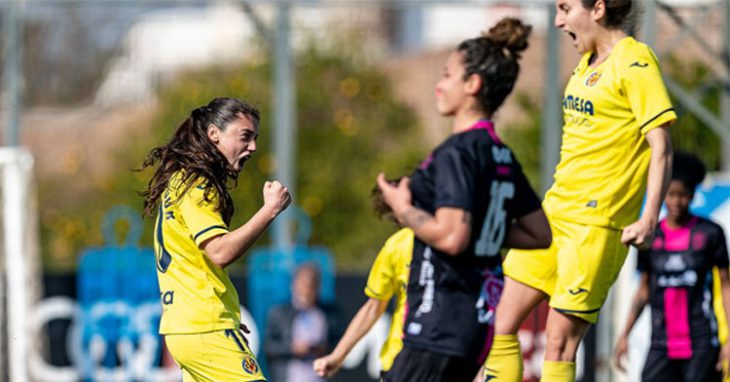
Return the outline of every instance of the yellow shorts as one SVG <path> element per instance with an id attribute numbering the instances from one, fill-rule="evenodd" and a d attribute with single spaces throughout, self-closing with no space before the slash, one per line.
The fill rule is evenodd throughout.
<path id="1" fill-rule="evenodd" d="M 612 229 L 569 222 L 551 217 L 550 221 L 553 237 L 552 245 L 548 249 L 532 250 L 510 250 L 503 265 L 505 275 L 519 282 L 542 291 L 550 296 L 550 307 L 561 312 L 575 316 L 592 323 L 597 322 L 599 312 L 604 303 L 610 288 L 615 281 L 628 253 L 628 248 L 620 243 L 621 231 Z"/>
<path id="2" fill-rule="evenodd" d="M 266 381 L 258 364 L 247 344 L 240 330 L 228 329 L 204 333 L 182 334 L 169 334 L 164 336 L 167 347 L 175 360 L 181 367 L 183 374 L 183 382 L 198 382 L 202 381 L 211 382 L 243 382 Z"/>

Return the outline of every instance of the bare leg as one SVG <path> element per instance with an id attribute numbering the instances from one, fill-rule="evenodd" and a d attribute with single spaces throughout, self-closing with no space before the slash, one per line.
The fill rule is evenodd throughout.
<path id="1" fill-rule="evenodd" d="M 520 326 L 526 317 L 535 306 L 541 301 L 546 299 L 547 295 L 541 291 L 514 280 L 505 275 L 505 285 L 498 305 L 496 309 L 495 326 L 495 334 L 499 335 L 504 334 L 517 334 Z"/>
<path id="2" fill-rule="evenodd" d="M 495 334 L 492 346 L 485 365 L 483 378 L 487 380 L 494 379 L 505 382 L 521 382 L 523 375 L 523 362 L 517 333 L 521 324 L 532 309 L 541 301 L 547 297 L 543 292 L 516 281 L 509 277 L 505 277 L 505 286 L 499 303 L 496 309 L 495 326 Z"/>
<path id="3" fill-rule="evenodd" d="M 575 362 L 577 350 L 581 340 L 586 333 L 591 323 L 574 316 L 560 312 L 551 308 L 549 312 L 546 327 L 546 338 L 547 342 L 546 346 L 545 357 L 546 362 L 547 361 Z"/>

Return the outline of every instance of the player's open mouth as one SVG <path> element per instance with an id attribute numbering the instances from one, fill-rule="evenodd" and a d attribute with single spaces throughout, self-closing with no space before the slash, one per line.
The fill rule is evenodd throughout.
<path id="1" fill-rule="evenodd" d="M 571 32 L 564 32 L 567 33 L 569 36 L 574 42 L 577 41 L 577 37 L 575 33 Z"/>
<path id="2" fill-rule="evenodd" d="M 238 160 L 238 166 L 239 168 L 243 168 L 244 164 L 247 160 L 251 158 L 251 155 L 249 154 L 242 157 Z"/>

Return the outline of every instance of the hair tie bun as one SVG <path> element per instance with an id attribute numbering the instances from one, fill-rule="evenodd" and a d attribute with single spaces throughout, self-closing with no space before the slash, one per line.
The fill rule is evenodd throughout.
<path id="1" fill-rule="evenodd" d="M 532 26 L 523 24 L 522 21 L 516 18 L 505 18 L 500 21 L 487 32 L 483 32 L 482 36 L 492 43 L 496 47 L 500 49 L 506 57 L 513 56 L 516 58 L 520 58 L 520 53 L 528 47 L 528 39 L 532 30 Z"/>

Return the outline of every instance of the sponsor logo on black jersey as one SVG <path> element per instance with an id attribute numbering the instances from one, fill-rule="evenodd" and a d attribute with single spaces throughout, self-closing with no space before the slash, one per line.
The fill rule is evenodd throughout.
<path id="1" fill-rule="evenodd" d="M 505 147 L 492 146 L 492 155 L 495 162 L 501 164 L 512 164 L 512 156 L 511 152 L 509 148 Z"/>
<path id="2" fill-rule="evenodd" d="M 697 284 L 698 276 L 695 270 L 687 270 L 677 274 L 663 274 L 658 276 L 657 281 L 657 286 L 664 288 L 681 287 L 691 287 Z"/>
<path id="3" fill-rule="evenodd" d="M 435 268 L 431 262 L 432 251 L 430 247 L 426 247 L 424 254 L 424 259 L 421 264 L 421 268 L 418 281 L 420 286 L 424 287 L 424 293 L 423 291 L 422 301 L 415 314 L 415 317 L 421 317 L 423 314 L 427 314 L 431 312 L 433 308 L 435 296 Z"/>

